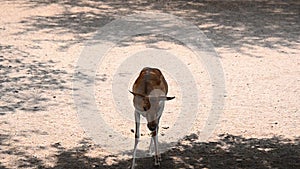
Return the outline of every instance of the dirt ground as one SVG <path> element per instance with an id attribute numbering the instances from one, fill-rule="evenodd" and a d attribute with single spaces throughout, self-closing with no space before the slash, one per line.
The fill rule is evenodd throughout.
<path id="1" fill-rule="evenodd" d="M 0 160 L 0 169 L 27 168 L 52 169 L 127 168 L 131 165 L 130 154 L 114 154 L 92 140 L 81 125 L 73 98 L 73 77 L 76 63 L 83 49 L 99 28 L 112 21 L 126 15 L 147 11 L 153 13 L 168 13 L 182 18 L 198 26 L 211 42 L 220 57 L 225 78 L 226 93 L 223 112 L 210 138 L 204 141 L 199 138 L 203 124 L 208 116 L 205 112 L 209 110 L 210 84 L 208 76 L 203 73 L 203 79 L 196 80 L 198 89 L 204 96 L 200 98 L 199 114 L 192 129 L 172 148 L 162 153 L 162 162 L 159 168 L 190 169 L 267 168 L 300 169 L 300 112 L 299 108 L 300 88 L 300 2 L 296 0 L 277 0 L 267 1 L 263 0 L 185 1 L 141 1 L 53 0 L 44 1 L 34 0 L 2 0 L 0 4 Z M 130 45 L 115 48 L 110 59 L 106 61 L 105 69 L 99 70 L 95 84 L 99 87 L 95 93 L 98 106 L 106 105 L 104 111 L 112 111 L 112 100 L 108 97 L 110 86 L 103 86 L 107 82 L 111 82 L 113 69 L 120 61 L 118 57 L 123 54 L 133 53 L 138 49 L 145 47 L 151 48 L 152 44 L 131 38 Z M 166 111 L 167 117 L 161 122 L 162 130 L 159 137 L 163 137 L 164 131 L 172 128 L 172 120 L 176 120 L 170 111 Z M 159 45 L 170 51 L 184 52 L 185 48 L 179 44 L 162 40 Z M 153 168 L 153 158 L 138 158 L 136 168 Z M 115 128 L 133 138 L 134 122 Z M 174 89 L 172 94 L 181 95 L 169 71 L 170 86 Z M 111 119 L 122 120 L 118 117 L 105 116 L 110 125 L 116 123 Z M 187 57 L 185 61 L 190 61 L 192 68 L 194 62 Z M 144 137 L 148 137 L 147 130 L 143 130 Z M 180 100 L 169 104 L 176 105 Z"/>

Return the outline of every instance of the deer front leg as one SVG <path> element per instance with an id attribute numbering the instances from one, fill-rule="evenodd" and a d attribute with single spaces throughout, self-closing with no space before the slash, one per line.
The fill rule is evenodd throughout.
<path id="1" fill-rule="evenodd" d="M 161 157 L 159 153 L 158 144 L 158 126 L 154 132 L 153 130 L 152 137 L 153 141 L 154 139 L 155 154 L 154 159 L 155 157 L 155 166 L 159 166 L 160 165 Z"/>
<path id="2" fill-rule="evenodd" d="M 131 169 L 134 169 L 135 165 L 136 155 L 137 146 L 139 141 L 140 133 L 139 128 L 140 130 L 140 115 L 136 110 L 135 112 L 135 121 L 136 125 L 135 136 L 135 141 L 133 153 L 133 159 Z"/>

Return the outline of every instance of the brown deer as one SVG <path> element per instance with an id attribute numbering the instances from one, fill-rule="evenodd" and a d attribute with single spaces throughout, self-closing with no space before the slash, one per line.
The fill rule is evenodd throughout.
<path id="1" fill-rule="evenodd" d="M 133 153 L 133 159 L 131 168 L 134 169 L 135 165 L 136 154 L 137 146 L 139 141 L 140 133 L 139 129 L 140 127 L 140 115 L 144 116 L 147 121 L 147 126 L 151 133 L 152 139 L 151 137 L 151 142 L 150 146 L 154 142 L 155 153 L 154 157 L 155 161 L 155 167 L 160 165 L 161 158 L 159 154 L 158 145 L 158 129 L 159 121 L 163 111 L 164 107 L 164 103 L 165 101 L 174 99 L 176 97 L 167 97 L 168 85 L 164 77 L 159 69 L 155 68 L 144 67 L 140 73 L 133 86 L 131 93 L 134 95 L 133 102 L 135 109 L 135 121 L 136 125 L 135 136 L 135 141 Z"/>

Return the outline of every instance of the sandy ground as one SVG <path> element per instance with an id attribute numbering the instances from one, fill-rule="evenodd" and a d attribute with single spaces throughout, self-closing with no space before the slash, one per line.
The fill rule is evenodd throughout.
<path id="1" fill-rule="evenodd" d="M 202 94 L 198 101 L 202 103 L 198 108 L 199 113 L 191 130 L 172 148 L 162 154 L 163 161 L 160 168 L 282 168 L 300 168 L 300 113 L 299 109 L 300 87 L 300 42 L 299 15 L 300 4 L 297 0 L 279 1 L 189 1 L 157 1 L 153 2 L 137 1 L 124 1 L 100 2 L 92 0 L 82 1 L 63 0 L 59 1 L 18 0 L 12 1 L 2 0 L 0 4 L 0 125 L 0 169 L 19 168 L 118 168 L 122 169 L 130 166 L 131 162 L 129 155 L 110 153 L 105 147 L 95 143 L 81 126 L 73 99 L 73 78 L 76 63 L 86 43 L 91 39 L 98 29 L 113 20 L 125 15 L 146 11 L 154 13 L 163 12 L 178 16 L 198 26 L 205 34 L 214 46 L 220 57 L 225 77 L 226 92 L 223 112 L 210 138 L 204 141 L 199 138 L 210 109 L 211 92 L 209 76 L 203 67 L 197 67 L 194 56 L 183 46 L 170 41 L 161 40 L 150 44 L 147 36 L 140 39 L 129 39 L 129 45 L 118 46 L 111 51 L 111 57 L 103 60 L 103 69 L 97 70 L 96 86 L 100 86 L 95 92 L 97 106 L 104 107 L 102 112 L 109 112 L 104 118 L 111 127 L 128 137 L 135 137 L 131 131 L 134 127 L 134 123 L 124 123 L 112 107 L 114 104 L 111 97 L 110 85 L 113 79 L 113 74 L 120 61 L 119 57 L 132 55 L 135 51 L 145 48 L 154 48 L 158 46 L 170 52 L 181 54 L 184 62 L 188 62 L 196 77 L 197 89 Z M 179 96 L 177 100 L 167 106 L 161 124 L 163 128 L 160 133 L 160 138 L 171 129 L 178 114 L 174 113 L 181 98 L 179 86 L 172 77 L 172 73 L 166 71 L 166 76 L 172 89 L 169 94 Z M 152 158 L 143 158 L 137 160 L 137 168 L 153 168 Z M 148 132 L 144 127 L 142 131 L 143 137 L 148 138 Z"/>

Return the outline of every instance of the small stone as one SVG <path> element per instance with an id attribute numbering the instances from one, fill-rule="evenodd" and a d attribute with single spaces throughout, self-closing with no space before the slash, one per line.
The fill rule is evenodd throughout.
<path id="1" fill-rule="evenodd" d="M 98 168 L 101 167 L 97 164 L 94 164 L 93 167 L 94 168 Z"/>
<path id="2" fill-rule="evenodd" d="M 62 145 L 60 144 L 62 143 L 59 142 L 55 143 L 52 145 L 54 147 L 58 147 Z"/>
<path id="3" fill-rule="evenodd" d="M 240 162 L 244 160 L 241 159 L 236 159 L 236 162 Z"/>

